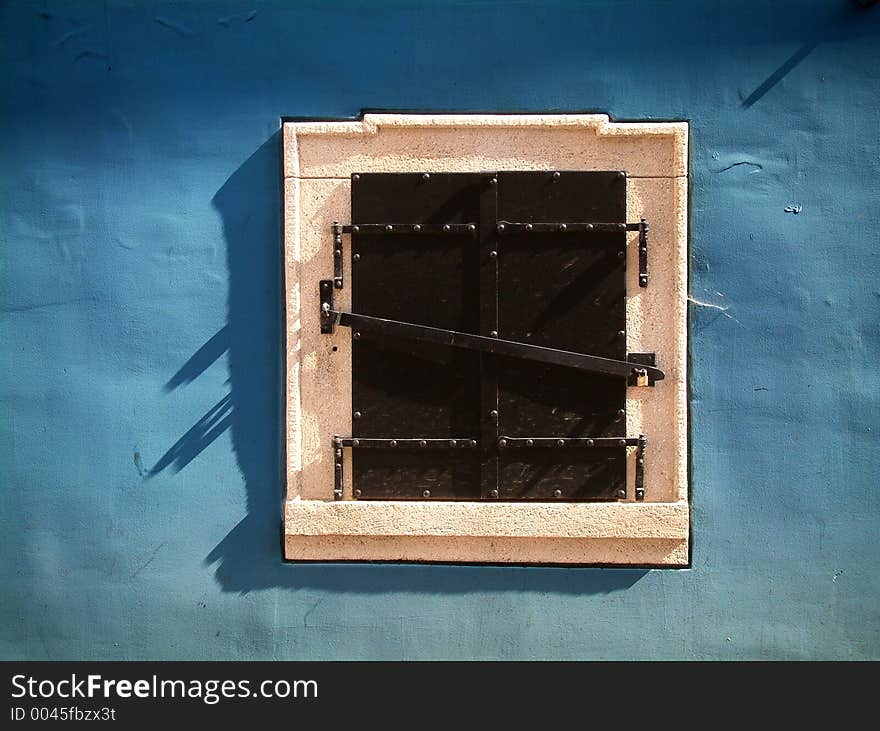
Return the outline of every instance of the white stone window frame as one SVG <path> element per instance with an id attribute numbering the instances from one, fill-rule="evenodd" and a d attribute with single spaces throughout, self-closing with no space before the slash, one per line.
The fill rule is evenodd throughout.
<path id="1" fill-rule="evenodd" d="M 687 358 L 686 294 L 687 274 L 688 123 L 613 123 L 607 115 L 449 115 L 367 114 L 359 121 L 283 123 L 284 219 L 284 302 L 286 337 L 286 449 L 285 558 L 300 561 L 390 561 L 686 567 L 689 561 L 690 516 L 688 491 Z M 647 218 L 650 226 L 649 287 L 638 287 L 637 233 L 627 234 L 627 352 L 654 351 L 667 377 L 654 388 L 627 389 L 627 435 L 647 434 L 646 500 L 586 503 L 502 503 L 443 501 L 353 501 L 350 458 L 345 459 L 343 500 L 333 500 L 333 434 L 351 435 L 351 331 L 340 327 L 331 335 L 319 334 L 318 281 L 333 276 L 332 222 L 350 220 L 350 175 L 355 172 L 477 172 L 489 170 L 625 170 L 627 174 L 627 222 Z M 628 452 L 628 495 L 634 496 L 634 451 Z M 350 287 L 334 292 L 339 307 L 350 308 Z M 350 277 L 351 245 L 344 246 L 344 271 Z"/>

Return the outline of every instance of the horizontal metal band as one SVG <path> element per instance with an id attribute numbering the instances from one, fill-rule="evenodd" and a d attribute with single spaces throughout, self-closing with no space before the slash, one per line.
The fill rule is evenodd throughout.
<path id="1" fill-rule="evenodd" d="M 387 234 L 450 234 L 475 233 L 478 227 L 476 223 L 448 223 L 442 224 L 424 223 L 420 224 L 402 223 L 392 223 L 353 224 L 342 226 L 342 232 L 348 234 L 368 234 L 372 235 Z"/>
<path id="2" fill-rule="evenodd" d="M 499 448 L 544 448 L 548 447 L 561 448 L 569 448 L 573 447 L 590 448 L 628 447 L 639 446 L 639 437 L 560 438 L 556 437 L 515 437 L 501 436 L 497 441 Z"/>
<path id="3" fill-rule="evenodd" d="M 584 222 L 514 222 L 501 220 L 497 222 L 496 228 L 499 233 L 546 233 L 550 232 L 565 233 L 584 233 L 607 232 L 641 231 L 642 223 L 634 223 Z"/>
<path id="4" fill-rule="evenodd" d="M 434 438 L 376 438 L 344 437 L 334 436 L 334 444 L 338 446 L 356 448 L 368 448 L 391 449 L 397 448 L 440 449 L 460 448 L 471 449 L 478 447 L 477 440 L 469 438 L 438 439 Z"/>

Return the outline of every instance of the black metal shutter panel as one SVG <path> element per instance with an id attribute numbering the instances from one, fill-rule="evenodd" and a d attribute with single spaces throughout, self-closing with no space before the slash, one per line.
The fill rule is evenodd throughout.
<path id="1" fill-rule="evenodd" d="M 487 296 L 496 295 L 498 336 L 505 339 L 625 360 L 625 233 L 498 232 L 498 222 L 625 222 L 626 178 L 615 173 L 551 172 L 504 172 L 496 174 L 359 174 L 352 182 L 352 224 L 477 224 L 478 232 L 353 234 L 352 309 L 363 314 L 483 335 L 493 312 Z M 431 344 L 386 340 L 380 345 L 365 336 L 353 342 L 353 437 L 471 439 L 480 441 L 480 450 L 399 448 L 353 450 L 353 482 L 360 498 L 563 500 L 615 499 L 625 486 L 625 448 L 500 448 L 496 435 L 525 438 L 624 436 L 626 386 L 622 380 L 519 359 L 484 355 Z M 487 392 L 496 389 L 499 417 L 489 434 L 486 427 Z M 491 191 L 486 187 L 492 176 L 497 182 Z M 498 253 L 489 263 L 486 249 Z"/>

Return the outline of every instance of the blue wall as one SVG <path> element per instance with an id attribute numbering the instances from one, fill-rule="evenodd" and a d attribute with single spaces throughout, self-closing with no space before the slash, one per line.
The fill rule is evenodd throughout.
<path id="1" fill-rule="evenodd" d="M 880 6 L 866 10 L 847 0 L 571 2 L 173 2 L 11 1 L 0 8 L 0 656 L 7 658 L 852 658 L 880 656 L 878 400 L 880 365 L 880 186 Z M 279 441 L 280 338 L 278 133 L 280 116 L 352 117 L 363 108 L 434 110 L 603 110 L 618 120 L 691 120 L 691 294 L 702 303 L 691 305 L 693 567 L 676 571 L 381 565 L 286 565 L 281 562 Z"/>

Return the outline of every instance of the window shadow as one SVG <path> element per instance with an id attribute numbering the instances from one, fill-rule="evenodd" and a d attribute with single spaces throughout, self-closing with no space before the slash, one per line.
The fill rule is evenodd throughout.
<path id="1" fill-rule="evenodd" d="M 212 199 L 222 218 L 227 252 L 229 292 L 227 324 L 203 344 L 169 380 L 165 387 L 166 393 L 192 382 L 225 353 L 229 361 L 230 391 L 163 455 L 150 470 L 150 475 L 169 469 L 179 473 L 222 433 L 230 428 L 234 450 L 247 490 L 247 514 L 204 559 L 205 565 L 214 567 L 215 577 L 223 591 L 241 593 L 276 588 L 378 593 L 393 591 L 443 593 L 516 590 L 580 594 L 603 594 L 627 589 L 648 572 L 644 569 L 621 569 L 398 564 L 292 563 L 283 561 L 282 532 L 283 489 L 282 350 L 280 224 L 280 131 L 269 139 L 236 170 Z"/>

